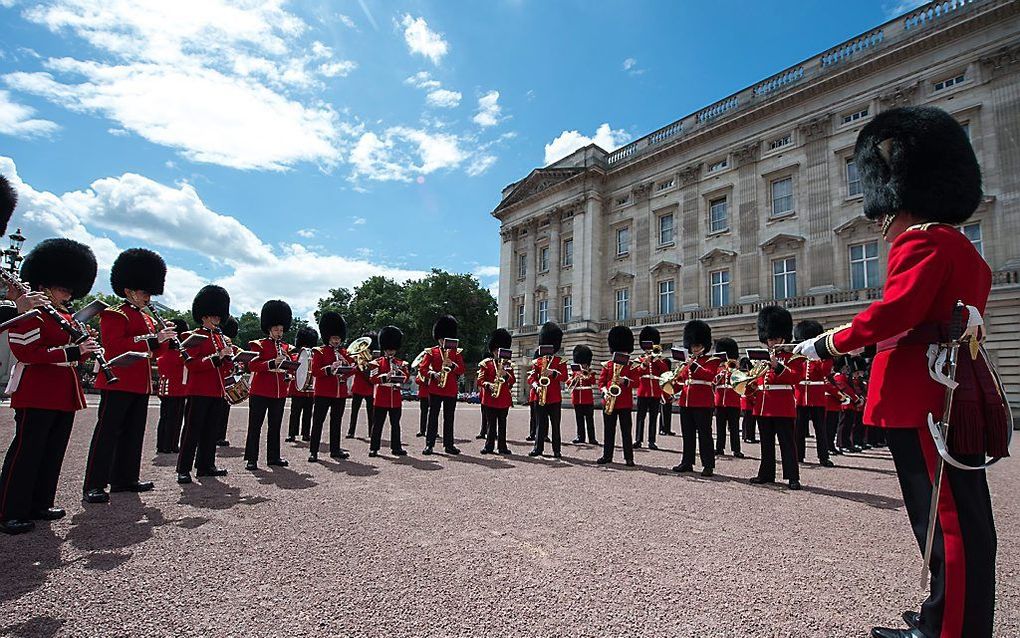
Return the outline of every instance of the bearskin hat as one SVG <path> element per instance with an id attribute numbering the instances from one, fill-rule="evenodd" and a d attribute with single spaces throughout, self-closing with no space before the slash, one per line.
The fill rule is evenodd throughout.
<path id="1" fill-rule="evenodd" d="M 370 332 L 363 335 L 371 340 L 370 347 L 370 351 L 374 352 L 379 350 L 379 345 L 378 334 L 375 332 Z"/>
<path id="2" fill-rule="evenodd" d="M 720 354 L 724 353 L 727 357 L 727 359 L 735 360 L 739 358 L 739 350 L 737 342 L 733 339 L 728 337 L 725 337 L 718 340 L 715 345 L 715 352 Z"/>
<path id="3" fill-rule="evenodd" d="M 506 329 L 498 328 L 490 336 L 488 344 L 488 351 L 490 352 L 498 348 L 510 348 L 512 344 L 512 336 Z"/>
<path id="4" fill-rule="evenodd" d="M 688 322 L 684 325 L 683 340 L 683 345 L 684 349 L 689 351 L 695 344 L 700 345 L 707 351 L 712 345 L 711 327 L 704 321 L 695 319 Z"/>
<path id="5" fill-rule="evenodd" d="M 402 343 L 403 334 L 401 330 L 394 326 L 384 326 L 379 332 L 378 340 L 380 349 L 384 350 L 399 350 Z"/>
<path id="6" fill-rule="evenodd" d="M 179 319 L 174 319 L 170 322 L 173 326 L 176 333 L 179 335 L 189 331 L 189 327 L 186 321 L 183 319 L 177 318 Z"/>
<path id="7" fill-rule="evenodd" d="M 163 258 L 156 252 L 143 248 L 133 248 L 124 251 L 117 257 L 112 266 L 110 276 L 111 287 L 114 293 L 121 297 L 125 297 L 124 289 L 142 290 L 152 295 L 162 295 L 164 291 L 164 285 L 167 269 Z"/>
<path id="8" fill-rule="evenodd" d="M 5 234 L 9 221 L 12 216 L 17 203 L 17 194 L 6 178 L 0 174 L 0 235 Z"/>
<path id="9" fill-rule="evenodd" d="M 437 318 L 434 324 L 432 332 L 433 339 L 437 341 L 444 339 L 457 339 L 458 324 L 457 319 L 450 315 L 444 315 Z"/>
<path id="10" fill-rule="evenodd" d="M 797 323 L 794 329 L 794 340 L 798 342 L 810 339 L 817 337 L 823 333 L 824 329 L 821 323 L 813 320 L 804 320 Z"/>
<path id="11" fill-rule="evenodd" d="M 639 336 L 639 344 L 647 342 L 651 342 L 654 344 L 661 344 L 661 336 L 659 331 L 655 328 L 651 326 L 646 326 L 641 329 Z"/>
<path id="12" fill-rule="evenodd" d="M 561 348 L 563 333 L 562 329 L 555 322 L 546 322 L 541 328 L 539 334 L 539 345 L 550 345 L 554 347 L 554 352 L 558 352 Z"/>
<path id="13" fill-rule="evenodd" d="M 298 348 L 312 348 L 316 346 L 319 336 L 318 332 L 313 328 L 309 326 L 304 326 L 297 332 L 295 340 L 295 346 Z"/>
<path id="14" fill-rule="evenodd" d="M 260 318 L 261 328 L 264 334 L 268 334 L 270 330 L 273 326 L 282 325 L 285 332 L 290 329 L 292 322 L 292 312 L 289 304 L 281 300 L 269 300 L 262 306 Z"/>
<path id="15" fill-rule="evenodd" d="M 761 343 L 766 343 L 768 339 L 782 338 L 787 342 L 793 341 L 792 329 L 793 325 L 792 317 L 787 309 L 779 306 L 772 305 L 763 307 L 759 311 L 757 317 L 757 324 L 758 336 Z"/>
<path id="16" fill-rule="evenodd" d="M 577 364 L 586 365 L 591 364 L 593 357 L 593 352 L 587 345 L 576 345 L 573 350 L 573 362 Z"/>
<path id="17" fill-rule="evenodd" d="M 192 306 L 192 315 L 195 322 L 201 325 L 203 316 L 218 316 L 223 323 L 229 316 L 230 297 L 225 289 L 216 285 L 206 285 L 196 294 Z"/>
<path id="18" fill-rule="evenodd" d="M 623 326 L 614 326 L 609 332 L 607 340 L 609 348 L 612 352 L 622 352 L 629 353 L 634 351 L 634 337 L 630 328 Z"/>
<path id="19" fill-rule="evenodd" d="M 322 314 L 318 323 L 320 335 L 323 343 L 328 345 L 331 337 L 338 336 L 342 342 L 346 340 L 347 334 L 347 326 L 343 317 L 338 313 L 334 311 L 327 311 Z"/>
<path id="20" fill-rule="evenodd" d="M 220 328 L 224 335 L 232 340 L 237 338 L 239 331 L 239 323 L 238 319 L 232 316 L 227 316 L 226 318 L 221 320 Z"/>
<path id="21" fill-rule="evenodd" d="M 67 238 L 53 238 L 42 241 L 33 248 L 25 258 L 21 270 L 21 277 L 35 289 L 57 286 L 69 289 L 72 293 L 72 299 L 79 299 L 89 293 L 95 281 L 97 273 L 97 263 L 94 253 L 89 246 Z"/>
<path id="22" fill-rule="evenodd" d="M 943 110 L 932 107 L 901 107 L 882 112 L 863 128 L 856 141 L 854 159 L 864 193 L 864 213 L 870 219 L 880 219 L 885 215 L 904 210 L 923 220 L 953 224 L 960 224 L 971 216 L 981 201 L 982 193 L 980 168 L 966 133 L 958 122 Z"/>

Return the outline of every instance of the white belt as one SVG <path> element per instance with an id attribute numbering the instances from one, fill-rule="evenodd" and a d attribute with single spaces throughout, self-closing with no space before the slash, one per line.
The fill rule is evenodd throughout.
<path id="1" fill-rule="evenodd" d="M 643 375 L 639 378 L 646 379 L 652 379 L 657 380 L 660 378 L 656 375 L 651 374 L 649 375 Z"/>
<path id="2" fill-rule="evenodd" d="M 791 385 L 767 385 L 763 387 L 763 391 L 778 390 L 792 390 L 795 388 Z"/>
<path id="3" fill-rule="evenodd" d="M 799 382 L 800 385 L 817 386 L 826 385 L 826 381 L 812 381 L 804 380 Z"/>
<path id="4" fill-rule="evenodd" d="M 594 386 L 578 386 L 573 388 L 573 390 L 594 390 Z"/>
<path id="5" fill-rule="evenodd" d="M 715 386 L 716 389 L 730 389 L 730 386 L 725 384 L 720 384 Z"/>
<path id="6" fill-rule="evenodd" d="M 382 387 L 395 388 L 401 388 L 403 384 L 391 383 L 379 383 L 381 384 L 376 384 Z"/>
<path id="7" fill-rule="evenodd" d="M 687 380 L 684 385 L 699 385 L 714 386 L 713 382 L 702 380 Z"/>

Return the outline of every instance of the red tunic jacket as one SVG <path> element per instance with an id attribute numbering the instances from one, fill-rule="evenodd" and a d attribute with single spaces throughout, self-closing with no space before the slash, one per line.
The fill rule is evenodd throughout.
<path id="1" fill-rule="evenodd" d="M 827 377 L 832 373 L 833 363 L 830 359 L 825 361 L 804 361 L 805 376 L 796 383 L 795 390 L 796 405 L 800 407 L 823 407 L 827 405 L 826 393 Z"/>
<path id="2" fill-rule="evenodd" d="M 401 407 L 402 401 L 401 391 L 403 382 L 395 382 L 385 378 L 390 372 L 399 372 L 405 381 L 411 374 L 407 363 L 395 357 L 391 358 L 383 356 L 375 360 L 376 365 L 371 368 L 369 378 L 374 387 L 373 400 L 373 407 L 387 409 Z"/>
<path id="3" fill-rule="evenodd" d="M 630 365 L 625 365 L 621 367 L 619 384 L 623 392 L 617 397 L 613 413 L 632 409 L 634 404 L 633 393 L 640 380 L 641 369 Z M 603 363 L 598 382 L 599 387 L 605 398 L 607 389 L 612 382 L 614 363 L 610 360 Z"/>
<path id="4" fill-rule="evenodd" d="M 285 360 L 290 360 L 289 344 L 283 341 L 275 341 L 269 337 L 249 342 L 248 349 L 260 354 L 247 365 L 253 374 L 251 384 L 250 395 L 277 399 L 287 397 L 289 381 L 285 370 L 277 368 L 275 360 L 279 354 L 283 354 Z"/>
<path id="5" fill-rule="evenodd" d="M 960 300 L 984 313 L 991 286 L 990 268 L 968 239 L 952 226 L 941 224 L 924 224 L 912 227 L 898 236 L 890 248 L 883 298 L 856 315 L 849 326 L 839 328 L 825 340 L 831 354 L 841 354 L 897 337 L 923 324 L 949 322 L 956 302 Z M 945 387 L 931 378 L 927 368 L 926 343 L 916 343 L 878 351 L 872 364 L 871 379 L 875 391 L 869 394 L 863 418 L 865 424 L 886 427 L 926 428 L 928 413 L 939 419 L 942 415 Z"/>
<path id="6" fill-rule="evenodd" d="M 338 399 L 350 397 L 347 379 L 350 373 L 336 373 L 329 368 L 330 364 L 339 360 L 345 362 L 345 365 L 350 365 L 351 361 L 345 348 L 335 348 L 328 346 L 321 346 L 314 349 L 311 365 L 311 371 L 314 379 L 313 393 L 315 397 L 325 397 Z"/>
<path id="7" fill-rule="evenodd" d="M 85 397 L 75 368 L 80 358 L 80 349 L 71 343 L 67 334 L 49 315 L 42 314 L 21 320 L 9 327 L 8 335 L 11 351 L 18 361 L 12 371 L 8 391 L 11 395 L 11 407 L 15 409 L 33 408 L 73 412 L 85 408 Z M 66 320 L 71 321 L 71 316 L 66 313 L 61 313 Z"/>
<path id="8" fill-rule="evenodd" d="M 716 407 L 727 408 L 742 408 L 741 397 L 730 385 L 730 378 L 734 369 L 721 362 L 715 381 L 715 403 Z"/>
<path id="9" fill-rule="evenodd" d="M 95 388 L 102 390 L 111 390 L 139 394 L 152 394 L 151 358 L 157 356 L 168 349 L 167 343 L 159 344 L 155 334 L 159 330 L 152 318 L 131 303 L 125 302 L 118 306 L 108 308 L 100 313 L 100 334 L 105 357 L 109 360 L 126 352 L 141 352 L 150 354 L 150 359 L 137 361 L 127 366 L 114 368 L 119 381 L 111 386 L 102 374 L 96 376 Z"/>
<path id="10" fill-rule="evenodd" d="M 658 378 L 662 374 L 666 372 L 670 369 L 670 363 L 661 357 L 653 357 L 646 353 L 641 359 L 639 364 L 641 375 L 637 390 L 637 397 L 642 398 L 652 398 L 657 399 L 661 398 L 662 394 Z"/>
<path id="11" fill-rule="evenodd" d="M 589 369 L 583 370 L 571 373 L 572 388 L 571 393 L 572 404 L 576 406 L 579 405 L 594 405 L 594 391 L 597 381 L 596 375 Z"/>
<path id="12" fill-rule="evenodd" d="M 680 407 L 701 408 L 712 408 L 715 404 L 715 380 L 723 361 L 718 357 L 710 355 L 700 355 L 692 359 L 696 366 L 690 363 L 682 368 L 678 378 L 684 387 L 679 403 Z"/>
<path id="13" fill-rule="evenodd" d="M 826 411 L 837 412 L 841 411 L 842 407 L 842 398 L 838 390 L 831 380 L 831 374 L 825 385 L 826 401 Z"/>
<path id="14" fill-rule="evenodd" d="M 511 407 L 512 401 L 512 388 L 516 380 L 512 369 L 507 370 L 497 369 L 498 364 L 493 358 L 487 358 L 480 363 L 477 382 L 480 389 L 481 403 L 484 406 L 499 409 L 505 409 Z M 495 382 L 497 374 L 506 376 L 498 395 L 493 395 L 492 390 L 487 384 Z"/>
<path id="15" fill-rule="evenodd" d="M 185 382 L 188 396 L 224 397 L 224 376 L 230 373 L 233 366 L 229 359 L 223 359 L 216 354 L 225 347 L 225 337 L 219 329 L 212 331 L 203 327 L 192 332 L 204 335 L 209 338 L 202 343 L 185 350 L 191 356 L 185 364 L 186 377 Z"/>
<path id="16" fill-rule="evenodd" d="M 441 371 L 443 367 L 442 350 L 439 346 L 428 349 L 419 369 L 428 382 L 428 394 L 443 397 L 456 397 L 458 392 L 458 378 L 465 373 L 464 361 L 461 353 L 454 351 L 447 353 L 452 368 L 447 377 L 447 382 L 445 386 L 439 387 L 439 377 L 434 378 L 429 375 L 429 371 Z"/>
<path id="17" fill-rule="evenodd" d="M 562 403 L 562 384 L 567 378 L 567 370 L 565 360 L 554 354 L 551 358 L 543 357 L 532 361 L 529 377 L 532 381 L 536 396 L 536 401 L 540 399 L 541 388 L 539 380 L 545 370 L 548 370 L 547 376 L 551 379 L 546 391 L 546 399 L 545 404 L 549 405 Z"/>
<path id="18" fill-rule="evenodd" d="M 158 396 L 163 397 L 183 397 L 187 395 L 185 384 L 185 369 L 183 357 L 179 351 L 174 349 L 167 349 L 157 357 L 157 366 L 159 378 Z"/>
<path id="19" fill-rule="evenodd" d="M 792 418 L 796 418 L 796 400 L 794 390 L 796 382 L 803 378 L 805 358 L 800 356 L 795 356 L 789 352 L 780 351 L 776 353 L 779 371 L 769 368 L 757 381 L 757 393 L 754 411 L 754 416 Z"/>

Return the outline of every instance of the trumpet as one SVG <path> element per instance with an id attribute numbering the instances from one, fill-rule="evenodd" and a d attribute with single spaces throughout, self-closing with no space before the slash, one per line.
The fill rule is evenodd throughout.
<path id="1" fill-rule="evenodd" d="M 623 365 L 613 362 L 613 375 L 609 385 L 606 387 L 606 396 L 604 408 L 604 412 L 607 416 L 613 414 L 617 399 L 622 393 L 622 388 L 619 384 Z"/>

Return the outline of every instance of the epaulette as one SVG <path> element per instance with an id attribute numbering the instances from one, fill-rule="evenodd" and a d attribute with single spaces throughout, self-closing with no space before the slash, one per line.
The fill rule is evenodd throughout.
<path id="1" fill-rule="evenodd" d="M 489 357 L 484 359 L 479 362 L 479 368 L 483 367 L 493 360 L 492 357 Z"/>
<path id="2" fill-rule="evenodd" d="M 118 314 L 122 316 L 126 319 L 128 318 L 126 313 L 124 312 L 123 307 L 128 304 L 125 302 L 117 306 L 108 306 L 104 308 L 102 312 L 109 312 Z"/>

